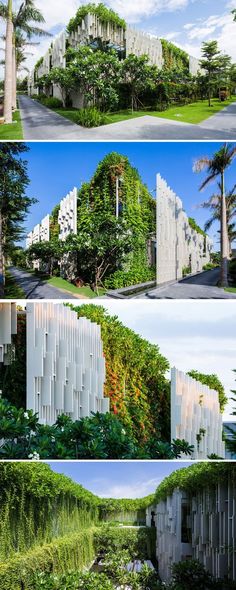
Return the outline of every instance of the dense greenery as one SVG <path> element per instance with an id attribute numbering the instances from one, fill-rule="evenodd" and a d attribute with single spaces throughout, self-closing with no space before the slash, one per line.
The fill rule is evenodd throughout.
<path id="1" fill-rule="evenodd" d="M 1 142 L 0 145 L 0 296 L 3 297 L 4 291 L 5 266 L 7 257 L 9 257 L 16 242 L 21 239 L 24 233 L 24 229 L 23 224 L 32 204 L 36 202 L 36 200 L 27 196 L 26 191 L 29 181 L 27 170 L 27 162 L 22 159 L 22 154 L 28 151 L 27 145 L 21 143 Z"/>
<path id="2" fill-rule="evenodd" d="M 80 7 L 77 12 L 75 17 L 71 19 L 69 23 L 67 28 L 69 33 L 77 31 L 78 26 L 80 26 L 83 20 L 88 14 L 92 14 L 97 16 L 102 23 L 107 23 L 112 24 L 116 27 L 121 27 L 124 31 L 126 28 L 126 24 L 125 20 L 119 17 L 117 13 L 116 13 L 111 9 L 107 8 L 104 4 L 100 3 L 98 5 L 93 3 L 89 3 Z"/>
<path id="3" fill-rule="evenodd" d="M 0 404 L 0 438 L 1 442 L 0 449 L 0 459 L 81 459 L 118 459 L 145 458 L 166 459 L 179 458 L 182 454 L 191 455 L 194 449 L 186 441 L 177 439 L 170 443 L 159 441 L 159 432 L 145 442 L 137 440 L 129 428 L 125 427 L 120 419 L 111 413 L 103 414 L 98 413 L 74 422 L 65 415 L 59 416 L 55 424 L 51 426 L 39 424 L 37 416 L 31 411 L 26 411 L 22 408 L 18 409 L 2 398 Z"/>
<path id="4" fill-rule="evenodd" d="M 35 259 L 40 260 L 43 269 L 47 269 L 50 274 L 59 272 L 59 262 L 63 255 L 70 258 L 72 265 L 68 264 L 68 258 L 63 268 L 67 279 L 79 277 L 96 291 L 99 287 L 117 288 L 140 282 L 154 278 L 154 270 L 148 255 L 148 242 L 155 232 L 155 202 L 147 188 L 143 183 L 137 170 L 131 166 L 127 157 L 113 151 L 105 157 L 99 164 L 90 182 L 84 184 L 78 192 L 78 212 L 77 235 L 71 235 L 63 242 L 59 241 L 58 210 L 58 206 L 52 211 L 50 228 L 51 238 L 49 242 L 41 242 L 30 247 L 27 252 L 29 262 Z"/>
<path id="5" fill-rule="evenodd" d="M 190 468 L 184 468 L 174 472 L 171 475 L 164 479 L 158 487 L 155 494 L 155 501 L 158 502 L 167 498 L 167 496 L 171 495 L 176 487 L 177 487 L 191 494 L 194 494 L 204 488 L 208 489 L 215 486 L 216 483 L 228 478 L 229 477 L 231 481 L 236 482 L 236 463 L 223 463 L 225 462 L 210 463 L 202 462 L 189 467 Z"/>
<path id="6" fill-rule="evenodd" d="M 188 72 L 189 66 L 189 57 L 187 53 L 169 41 L 165 40 L 166 39 L 161 39 L 163 55 L 164 63 L 164 70 L 171 70 L 175 69 L 180 70 L 187 70 Z"/>
<path id="7" fill-rule="evenodd" d="M 204 236 L 206 236 L 206 234 L 196 222 L 194 218 L 189 217 L 188 220 L 190 227 L 198 233 Z"/>
<path id="8" fill-rule="evenodd" d="M 187 373 L 192 377 L 192 378 L 198 381 L 212 389 L 218 392 L 219 396 L 219 400 L 221 412 L 223 412 L 226 405 L 228 401 L 224 388 L 217 375 L 215 374 L 203 374 L 195 370 L 192 370 Z"/>

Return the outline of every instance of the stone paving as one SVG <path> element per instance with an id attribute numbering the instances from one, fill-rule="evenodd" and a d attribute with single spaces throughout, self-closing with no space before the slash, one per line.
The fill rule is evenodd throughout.
<path id="1" fill-rule="evenodd" d="M 199 125 L 194 125 L 168 119 L 164 119 L 148 115 L 91 129 L 87 129 L 77 125 L 42 105 L 38 102 L 22 94 L 19 98 L 19 103 L 25 140 L 125 140 L 174 140 L 193 139 L 206 140 L 235 139 L 236 131 L 236 102 L 232 104 Z"/>
<path id="2" fill-rule="evenodd" d="M 135 296 L 135 299 L 145 298 L 146 299 L 236 299 L 236 294 L 228 292 L 221 288 L 217 287 L 217 284 L 219 280 L 219 269 L 212 270 L 203 272 L 174 284 L 168 286 L 159 287 L 144 294 Z"/>

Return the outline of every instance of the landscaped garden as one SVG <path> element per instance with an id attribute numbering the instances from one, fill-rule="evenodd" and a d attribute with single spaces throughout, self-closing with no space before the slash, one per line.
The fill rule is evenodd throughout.
<path id="1" fill-rule="evenodd" d="M 186 590 L 229 590 L 236 587 L 226 576 L 224 581 L 213 578 L 199 561 L 192 559 L 173 564 L 171 583 L 162 583 L 158 574 L 158 565 L 156 557 L 156 526 L 146 527 L 146 509 L 171 496 L 174 490 L 178 488 L 193 496 L 199 490 L 214 487 L 218 481 L 227 482 L 229 474 L 233 480 L 235 476 L 232 465 L 214 464 L 201 464 L 175 471 L 161 482 L 155 493 L 141 499 L 104 499 L 95 495 L 65 476 L 54 472 L 47 464 L 33 463 L 0 463 L 0 590 L 114 590 Z"/>

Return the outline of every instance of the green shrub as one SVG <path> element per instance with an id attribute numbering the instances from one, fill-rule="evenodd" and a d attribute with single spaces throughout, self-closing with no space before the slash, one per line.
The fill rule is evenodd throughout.
<path id="1" fill-rule="evenodd" d="M 126 271 L 119 270 L 105 280 L 104 284 L 106 288 L 111 289 L 117 289 L 151 281 L 155 279 L 155 268 L 149 267 L 151 268 L 146 268 L 142 268 Z"/>
<path id="2" fill-rule="evenodd" d="M 38 547 L 24 554 L 19 554 L 4 563 L 0 563 L 0 590 L 35 590 L 35 576 L 42 572 L 49 573 L 53 572 L 58 573 L 64 573 L 70 570 L 78 570 L 90 564 L 95 556 L 94 535 L 95 529 L 90 529 L 84 530 L 79 533 L 58 539 L 49 544 Z"/>
<path id="3" fill-rule="evenodd" d="M 49 108 L 62 108 L 63 106 L 63 105 L 62 101 L 55 97 L 45 97 L 47 98 L 42 98 L 41 101 L 43 105 Z"/>
<path id="4" fill-rule="evenodd" d="M 114 552 L 126 550 L 129 550 L 132 555 L 141 560 L 150 559 L 155 556 L 155 552 L 156 528 L 147 528 L 145 527 L 136 529 L 132 529 L 120 527 L 108 527 L 106 524 L 96 529 L 94 541 L 97 553 L 102 554 L 108 552 Z"/>
<path id="5" fill-rule="evenodd" d="M 218 265 L 210 262 L 208 263 L 203 266 L 203 270 L 211 270 L 216 268 L 217 266 Z"/>
<path id="6" fill-rule="evenodd" d="M 182 268 L 182 276 L 184 277 L 190 274 L 191 272 L 191 268 L 190 266 L 186 266 Z"/>
<path id="7" fill-rule="evenodd" d="M 173 588 L 177 590 L 186 590 L 187 587 L 190 590 L 205 590 L 214 589 L 213 580 L 210 574 L 206 571 L 204 567 L 199 561 L 195 560 L 187 560 L 174 564 L 172 569 L 173 583 Z"/>
<path id="8" fill-rule="evenodd" d="M 90 128 L 93 127 L 97 127 L 106 124 L 107 120 L 106 116 L 97 109 L 94 107 L 87 107 L 89 108 L 80 109 L 77 114 L 75 118 L 76 123 L 81 126 Z"/>

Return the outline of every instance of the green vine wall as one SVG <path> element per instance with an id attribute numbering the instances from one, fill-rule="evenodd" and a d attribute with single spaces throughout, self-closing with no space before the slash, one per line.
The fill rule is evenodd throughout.
<path id="1" fill-rule="evenodd" d="M 116 316 L 110 316 L 103 307 L 90 304 L 75 308 L 79 317 L 84 316 L 100 324 L 106 363 L 106 372 L 105 395 L 110 398 L 111 410 L 130 428 L 137 440 L 144 443 L 153 435 L 158 436 L 165 441 L 169 441 L 170 437 L 170 385 L 165 376 L 169 366 L 168 360 L 160 354 L 159 347 L 150 343 L 122 324 Z"/>
<path id="2" fill-rule="evenodd" d="M 189 57 L 187 53 L 169 41 L 161 38 L 163 56 L 164 62 L 164 69 L 167 70 L 176 69 L 180 71 L 185 70 L 189 71 Z"/>
<path id="3" fill-rule="evenodd" d="M 90 182 L 84 184 L 78 194 L 78 233 L 85 223 L 91 213 L 105 211 L 115 214 L 116 208 L 116 178 L 121 177 L 119 189 L 120 214 L 125 221 L 132 236 L 132 253 L 127 256 L 125 265 L 121 269 L 118 260 L 117 271 L 106 279 L 105 284 L 108 288 L 123 286 L 123 278 L 120 272 L 122 270 L 124 275 L 129 272 L 133 272 L 135 280 L 135 273 L 146 273 L 148 276 L 147 280 L 154 278 L 155 274 L 150 267 L 147 244 L 149 239 L 155 234 L 155 201 L 142 181 L 137 169 L 131 166 L 127 157 L 113 151 L 105 157 L 99 164 Z"/>
<path id="4" fill-rule="evenodd" d="M 108 23 L 114 25 L 114 27 L 122 28 L 124 31 L 126 28 L 126 23 L 124 19 L 120 18 L 116 12 L 106 6 L 102 3 L 97 4 L 91 3 L 86 4 L 88 5 L 84 5 L 79 8 L 74 18 L 72 18 L 69 22 L 67 29 L 69 33 L 76 32 L 78 28 L 81 24 L 83 19 L 89 14 L 96 15 L 103 24 L 107 24 Z"/>

